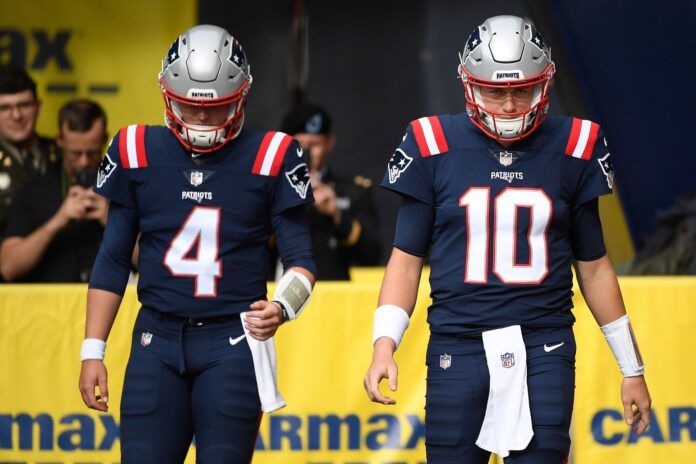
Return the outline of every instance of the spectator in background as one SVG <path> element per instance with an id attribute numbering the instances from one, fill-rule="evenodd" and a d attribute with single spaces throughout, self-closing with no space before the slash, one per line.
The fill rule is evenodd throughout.
<path id="1" fill-rule="evenodd" d="M 36 135 L 35 127 L 41 105 L 41 102 L 37 99 L 36 84 L 25 71 L 9 66 L 0 66 L 0 235 L 4 230 L 7 213 L 12 195 L 35 174 L 45 174 L 48 168 L 57 161 L 57 152 L 54 140 Z"/>
<path id="2" fill-rule="evenodd" d="M 312 104 L 306 104 L 292 109 L 284 116 L 282 130 L 295 138 L 303 149 L 309 153 L 309 170 L 315 201 L 309 214 L 313 249 L 319 280 L 350 280 L 349 265 L 375 265 L 379 262 L 381 251 L 377 217 L 370 180 L 360 175 L 350 178 L 338 174 L 327 165 L 327 158 L 335 144 L 335 138 L 332 132 L 331 118 L 323 108 Z"/>
<path id="3" fill-rule="evenodd" d="M 108 201 L 93 192 L 92 188 L 107 138 L 105 113 L 99 105 L 89 100 L 74 100 L 64 105 L 59 112 L 59 134 L 57 142 L 62 154 L 62 165 L 57 165 L 46 173 L 35 177 L 14 194 L 8 216 L 5 238 L 0 247 L 0 271 L 6 281 L 33 282 L 87 282 L 101 242 L 108 209 Z"/>

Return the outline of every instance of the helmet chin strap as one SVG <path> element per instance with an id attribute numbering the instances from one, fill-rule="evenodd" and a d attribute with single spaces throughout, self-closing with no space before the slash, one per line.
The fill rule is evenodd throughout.
<path id="1" fill-rule="evenodd" d="M 180 133 L 182 139 L 188 141 L 192 146 L 205 149 L 213 147 L 214 145 L 223 141 L 225 137 L 226 130 L 223 128 L 218 129 L 214 126 L 192 125 L 185 126 L 181 126 Z"/>

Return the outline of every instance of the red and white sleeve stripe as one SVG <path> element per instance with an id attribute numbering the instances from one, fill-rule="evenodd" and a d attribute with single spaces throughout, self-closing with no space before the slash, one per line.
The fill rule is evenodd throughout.
<path id="1" fill-rule="evenodd" d="M 147 167 L 147 160 L 145 148 L 145 130 L 146 126 L 138 125 L 131 125 L 121 129 L 119 137 L 119 148 L 121 163 L 124 168 L 128 169 L 139 168 L 143 168 Z"/>
<path id="2" fill-rule="evenodd" d="M 443 130 L 439 120 L 437 116 L 432 116 L 428 117 L 423 117 L 416 120 L 411 123 L 418 147 L 422 157 L 440 154 L 449 150 Z"/>
<path id="3" fill-rule="evenodd" d="M 272 131 L 266 133 L 258 150 L 253 168 L 251 173 L 269 176 L 277 176 L 278 174 L 288 147 L 292 141 L 292 137 L 284 133 Z"/>
<path id="4" fill-rule="evenodd" d="M 566 147 L 565 154 L 570 156 L 587 160 L 591 157 L 598 134 L 599 130 L 599 125 L 589 120 L 582 120 L 574 117 L 573 120 L 570 136 Z"/>

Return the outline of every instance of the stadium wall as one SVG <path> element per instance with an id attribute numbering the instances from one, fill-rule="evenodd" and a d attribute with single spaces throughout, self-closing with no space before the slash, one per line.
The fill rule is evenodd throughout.
<path id="1" fill-rule="evenodd" d="M 254 463 L 370 463 L 399 462 L 414 464 L 425 462 L 424 441 L 425 348 L 428 336 L 425 315 L 429 303 L 427 277 L 423 279 L 412 324 L 397 355 L 400 373 L 396 407 L 385 407 L 368 402 L 361 383 L 371 357 L 372 312 L 379 292 L 381 270 L 355 270 L 353 284 L 319 283 L 312 303 L 301 319 L 282 328 L 277 336 L 280 386 L 289 406 L 263 418 Z M 138 307 L 135 289 L 129 286 L 109 341 L 106 360 L 109 371 L 110 409 L 108 415 L 89 410 L 82 403 L 77 384 L 80 369 L 79 350 L 84 331 L 85 286 L 77 285 L 4 285 L 0 290 L 0 462 L 27 463 L 119 462 L 118 415 L 124 370 L 131 341 L 132 326 Z M 573 462 L 587 464 L 613 462 L 651 463 L 688 462 L 696 453 L 696 377 L 690 368 L 692 331 L 696 320 L 696 278 L 632 278 L 621 279 L 624 295 L 647 365 L 647 377 L 653 400 L 652 426 L 641 438 L 631 434 L 622 420 L 620 373 L 601 334 L 580 296 L 576 296 L 577 384 L 573 429 Z M 186 462 L 194 463 L 194 447 Z"/>

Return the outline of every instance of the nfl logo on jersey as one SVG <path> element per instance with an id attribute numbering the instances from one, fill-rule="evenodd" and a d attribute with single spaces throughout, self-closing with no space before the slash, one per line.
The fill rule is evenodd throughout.
<path id="1" fill-rule="evenodd" d="M 450 367 L 451 365 L 451 355 L 445 354 L 441 355 L 440 356 L 440 366 L 442 369 L 446 369 Z"/>
<path id="2" fill-rule="evenodd" d="M 191 185 L 195 187 L 200 185 L 203 181 L 203 173 L 199 171 L 192 171 L 190 174 L 190 181 Z"/>
<path id="3" fill-rule="evenodd" d="M 505 368 L 510 368 L 514 366 L 515 365 L 514 354 L 515 353 L 511 353 L 506 353 L 501 355 L 502 365 Z"/>
<path id="4" fill-rule="evenodd" d="M 147 332 L 143 332 L 141 336 L 140 344 L 145 347 L 149 345 L 150 345 L 153 336 L 152 333 Z"/>
<path id="5" fill-rule="evenodd" d="M 505 151 L 503 151 L 499 153 L 499 160 L 500 164 L 504 166 L 508 166 L 512 164 L 513 158 L 513 154 L 509 152 Z"/>

